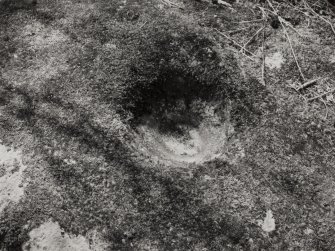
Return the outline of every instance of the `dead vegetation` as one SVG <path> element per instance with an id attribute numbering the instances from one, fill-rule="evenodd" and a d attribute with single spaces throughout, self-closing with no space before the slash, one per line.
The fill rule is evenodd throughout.
<path id="1" fill-rule="evenodd" d="M 235 24 L 243 25 L 248 24 L 247 28 L 240 27 L 233 31 L 224 31 L 213 28 L 219 35 L 232 42 L 237 49 L 239 53 L 241 53 L 248 59 L 261 67 L 261 83 L 266 84 L 265 49 L 266 39 L 265 32 L 273 32 L 270 30 L 280 28 L 284 34 L 291 51 L 300 79 L 289 86 L 301 95 L 306 102 L 306 106 L 310 102 L 319 100 L 324 104 L 326 109 L 325 118 L 327 118 L 328 105 L 333 105 L 333 96 L 334 88 L 331 88 L 333 81 L 332 76 L 322 75 L 311 79 L 307 79 L 297 57 L 289 30 L 297 34 L 301 40 L 305 40 L 309 38 L 301 34 L 294 26 L 293 22 L 287 18 L 285 18 L 283 13 L 289 9 L 293 10 L 296 16 L 302 16 L 307 19 L 309 24 L 312 20 L 320 21 L 326 24 L 330 27 L 329 36 L 335 38 L 334 21 L 335 14 L 333 13 L 334 7 L 326 1 L 316 1 L 318 2 L 304 0 L 300 1 L 284 2 L 269 0 L 264 1 L 256 1 L 253 13 L 256 16 L 249 21 L 240 21 Z M 249 29 L 253 26 L 259 27 L 246 41 L 240 44 L 237 40 L 239 38 L 234 38 L 234 34 L 242 32 L 246 29 Z M 314 85 L 322 85 L 327 86 L 323 93 L 305 92 L 305 90 Z M 248 45 L 253 42 L 260 46 L 253 49 L 247 49 Z M 261 56 L 256 56 L 257 50 L 261 50 Z"/>

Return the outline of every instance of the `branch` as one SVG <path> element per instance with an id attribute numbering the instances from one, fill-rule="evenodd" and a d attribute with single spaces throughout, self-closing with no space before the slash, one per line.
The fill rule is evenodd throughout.
<path id="1" fill-rule="evenodd" d="M 314 84 L 320 80 L 325 79 L 323 78 L 317 78 L 312 80 L 311 80 L 305 83 L 299 87 L 294 89 L 297 91 L 299 91 L 304 89 Z"/>
<path id="2" fill-rule="evenodd" d="M 308 99 L 309 102 L 311 102 L 320 98 L 322 98 L 322 97 L 334 92 L 335 90 L 335 88 L 334 88 L 329 91 L 324 93 L 312 98 Z"/>

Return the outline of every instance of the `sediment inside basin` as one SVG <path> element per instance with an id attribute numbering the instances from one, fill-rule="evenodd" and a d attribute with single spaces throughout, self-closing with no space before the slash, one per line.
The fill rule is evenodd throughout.
<path id="1" fill-rule="evenodd" d="M 218 99 L 215 95 L 213 87 L 206 87 L 198 82 L 187 79 L 181 76 L 176 76 L 162 82 L 161 85 L 153 85 L 154 89 L 147 92 L 144 96 L 147 100 L 141 100 L 140 104 L 146 106 L 139 109 L 143 112 L 137 113 L 136 126 L 136 139 L 137 151 L 158 161 L 166 163 L 199 163 L 210 160 L 224 155 L 226 145 L 229 135 L 233 133 L 233 127 L 230 121 L 230 106 L 227 100 Z"/>

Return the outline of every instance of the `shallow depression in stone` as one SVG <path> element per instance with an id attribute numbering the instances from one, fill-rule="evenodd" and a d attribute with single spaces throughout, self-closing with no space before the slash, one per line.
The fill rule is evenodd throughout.
<path id="1" fill-rule="evenodd" d="M 144 100 L 139 101 L 140 111 L 137 115 L 134 151 L 139 151 L 142 155 L 150 157 L 154 161 L 171 164 L 172 163 L 199 163 L 210 160 L 224 155 L 226 144 L 228 137 L 233 131 L 233 127 L 230 121 L 230 111 L 229 102 L 224 103 L 220 100 L 214 98 L 214 89 L 206 88 L 199 83 L 185 78 L 181 76 L 177 76 L 167 80 L 159 85 L 154 85 L 153 90 L 149 90 L 150 94 L 143 95 Z"/>

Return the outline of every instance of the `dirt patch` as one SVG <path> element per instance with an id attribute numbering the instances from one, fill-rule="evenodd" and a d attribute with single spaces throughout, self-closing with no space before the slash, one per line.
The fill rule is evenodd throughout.
<path id="1" fill-rule="evenodd" d="M 277 52 L 273 54 L 268 56 L 265 58 L 265 62 L 266 66 L 270 68 L 271 69 L 276 69 L 274 68 L 280 69 L 282 65 L 285 61 L 282 54 L 279 52 Z"/>
<path id="2" fill-rule="evenodd" d="M 273 216 L 273 214 L 271 210 L 267 210 L 266 215 L 266 216 L 263 221 L 260 221 L 260 225 L 263 231 L 268 233 L 274 231 L 275 229 L 275 220 Z"/>
<path id="3" fill-rule="evenodd" d="M 53 250 L 58 251 L 56 250 L 73 251 L 77 250 L 90 251 L 94 249 L 91 249 L 88 241 L 85 237 L 81 236 L 72 236 L 66 233 L 62 230 L 57 222 L 53 222 L 50 220 L 37 228 L 32 230 L 29 234 L 30 240 L 24 244 L 22 249 L 26 251 L 30 250 L 34 251 L 43 250 Z"/>
<path id="4" fill-rule="evenodd" d="M 12 149 L 0 144 L 0 163 L 2 176 L 1 174 L 0 179 L 0 214 L 11 202 L 17 203 L 21 198 L 24 194 L 24 185 L 22 184 L 23 176 L 23 172 L 26 168 L 22 162 L 21 152 L 17 150 Z"/>

